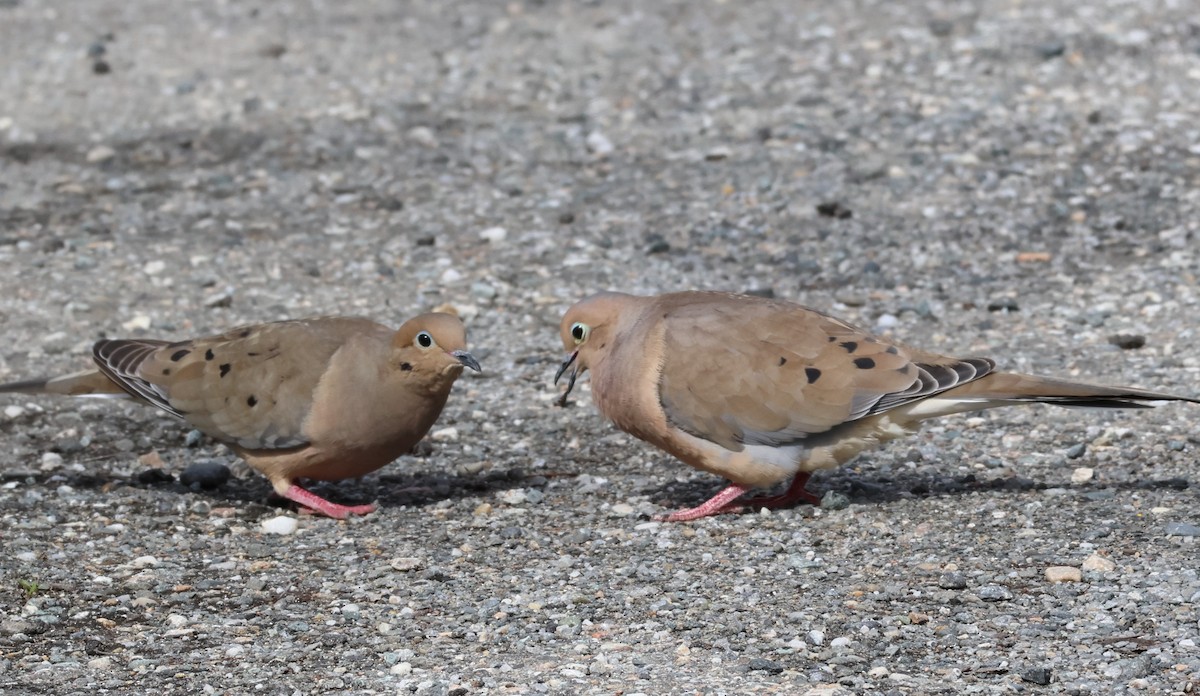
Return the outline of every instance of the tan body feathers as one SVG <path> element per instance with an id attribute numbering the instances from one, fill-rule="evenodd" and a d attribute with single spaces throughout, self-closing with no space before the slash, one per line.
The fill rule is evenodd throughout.
<path id="1" fill-rule="evenodd" d="M 360 476 L 382 467 L 410 449 L 425 435 L 442 411 L 453 384 L 465 366 L 478 370 L 478 364 L 465 348 L 465 330 L 459 318 L 444 313 L 415 316 L 396 331 L 361 317 L 328 317 L 241 327 L 219 335 L 178 342 L 136 339 L 99 341 L 92 352 L 98 369 L 53 379 L 0 385 L 0 392 L 52 393 L 81 396 L 126 395 L 172 414 L 232 448 L 270 481 L 278 494 L 335 518 L 372 511 L 373 505 L 346 507 L 324 500 L 295 484 L 296 479 L 337 480 Z"/>
<path id="2" fill-rule="evenodd" d="M 673 514 L 666 519 L 686 520 L 740 508 L 732 503 L 748 490 L 792 479 L 792 486 L 781 497 L 748 499 L 745 504 L 779 506 L 802 500 L 817 502 L 804 488 L 811 471 L 841 465 L 867 447 L 915 432 L 924 419 L 1006 405 L 1041 402 L 1067 406 L 1146 407 L 1148 401 L 1193 399 L 1135 389 L 1102 387 L 996 371 L 994 361 L 984 358 L 956 359 L 882 340 L 831 316 L 792 303 L 719 293 L 688 292 L 649 297 L 601 292 L 570 307 L 561 324 L 562 341 L 569 354 L 555 380 L 573 365 L 570 384 L 585 370 L 591 370 L 593 398 L 600 411 L 618 427 L 674 455 L 691 466 L 727 478 L 732 484 L 701 506 Z"/>

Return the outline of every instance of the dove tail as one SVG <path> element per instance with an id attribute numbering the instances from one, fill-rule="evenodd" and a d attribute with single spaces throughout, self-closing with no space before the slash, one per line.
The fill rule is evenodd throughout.
<path id="1" fill-rule="evenodd" d="M 0 393 L 51 394 L 115 398 L 125 398 L 129 397 L 120 387 L 98 371 L 88 370 L 53 378 L 19 381 L 0 385 Z"/>
<path id="2" fill-rule="evenodd" d="M 1065 407 L 1108 408 L 1153 408 L 1157 401 L 1179 401 L 1200 403 L 1200 399 L 1134 388 L 1100 386 L 1014 373 L 994 372 L 974 381 L 955 387 L 913 405 L 910 415 L 925 418 L 1027 403 L 1043 403 Z"/>
<path id="3" fill-rule="evenodd" d="M 946 392 L 942 396 L 967 396 L 1004 401 L 1049 403 L 1064 406 L 1115 408 L 1150 408 L 1153 401 L 1179 401 L 1200 403 L 1200 399 L 1134 388 L 1100 386 L 1014 373 L 999 372 L 990 374 L 981 379 Z"/>

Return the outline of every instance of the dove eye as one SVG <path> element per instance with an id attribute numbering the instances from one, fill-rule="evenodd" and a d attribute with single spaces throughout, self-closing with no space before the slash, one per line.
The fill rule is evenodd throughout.
<path id="1" fill-rule="evenodd" d="M 434 342 L 432 336 L 426 331 L 422 331 L 416 335 L 415 343 L 422 348 L 428 348 L 432 346 Z"/>
<path id="2" fill-rule="evenodd" d="M 577 344 L 582 342 L 586 339 L 590 332 L 590 327 L 585 324 L 577 322 L 571 326 L 570 333 L 572 337 Z"/>

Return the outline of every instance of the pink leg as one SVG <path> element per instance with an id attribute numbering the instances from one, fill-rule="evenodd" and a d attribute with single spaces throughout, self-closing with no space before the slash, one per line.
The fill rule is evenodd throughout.
<path id="1" fill-rule="evenodd" d="M 351 515 L 363 515 L 373 512 L 377 507 L 373 504 L 354 506 L 345 506 L 328 501 L 305 489 L 293 483 L 282 496 L 316 512 L 335 519 L 345 519 Z"/>
<path id="2" fill-rule="evenodd" d="M 798 472 L 785 492 L 776 496 L 767 496 L 751 498 L 742 501 L 741 504 L 750 507 L 775 509 L 793 505 L 798 502 L 805 502 L 818 507 L 821 501 L 819 497 L 805 489 L 811 475 L 809 472 Z"/>
<path id="3" fill-rule="evenodd" d="M 675 512 L 669 515 L 654 517 L 657 521 L 677 522 L 693 520 L 708 516 L 740 510 L 742 506 L 729 504 L 745 493 L 748 488 L 735 484 L 730 484 L 707 501 L 696 507 Z"/>

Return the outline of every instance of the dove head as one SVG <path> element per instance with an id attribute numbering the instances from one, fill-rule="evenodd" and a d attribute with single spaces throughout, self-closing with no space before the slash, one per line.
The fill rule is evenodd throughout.
<path id="1" fill-rule="evenodd" d="M 598 360 L 601 350 L 608 346 L 612 338 L 620 329 L 622 320 L 636 316 L 633 306 L 642 298 L 615 292 L 602 292 L 584 299 L 572 306 L 565 314 L 560 325 L 561 340 L 568 354 L 556 374 L 554 380 L 556 384 L 567 370 L 573 366 L 567 388 L 559 402 L 563 406 L 578 377 Z"/>
<path id="2" fill-rule="evenodd" d="M 459 375 L 465 366 L 481 372 L 480 364 L 466 349 L 466 330 L 461 320 L 456 316 L 444 313 L 430 313 L 417 316 L 405 322 L 396 332 L 392 340 L 393 362 L 396 369 L 403 373 L 434 376 L 436 382 L 438 377 L 449 377 L 451 381 Z"/>

